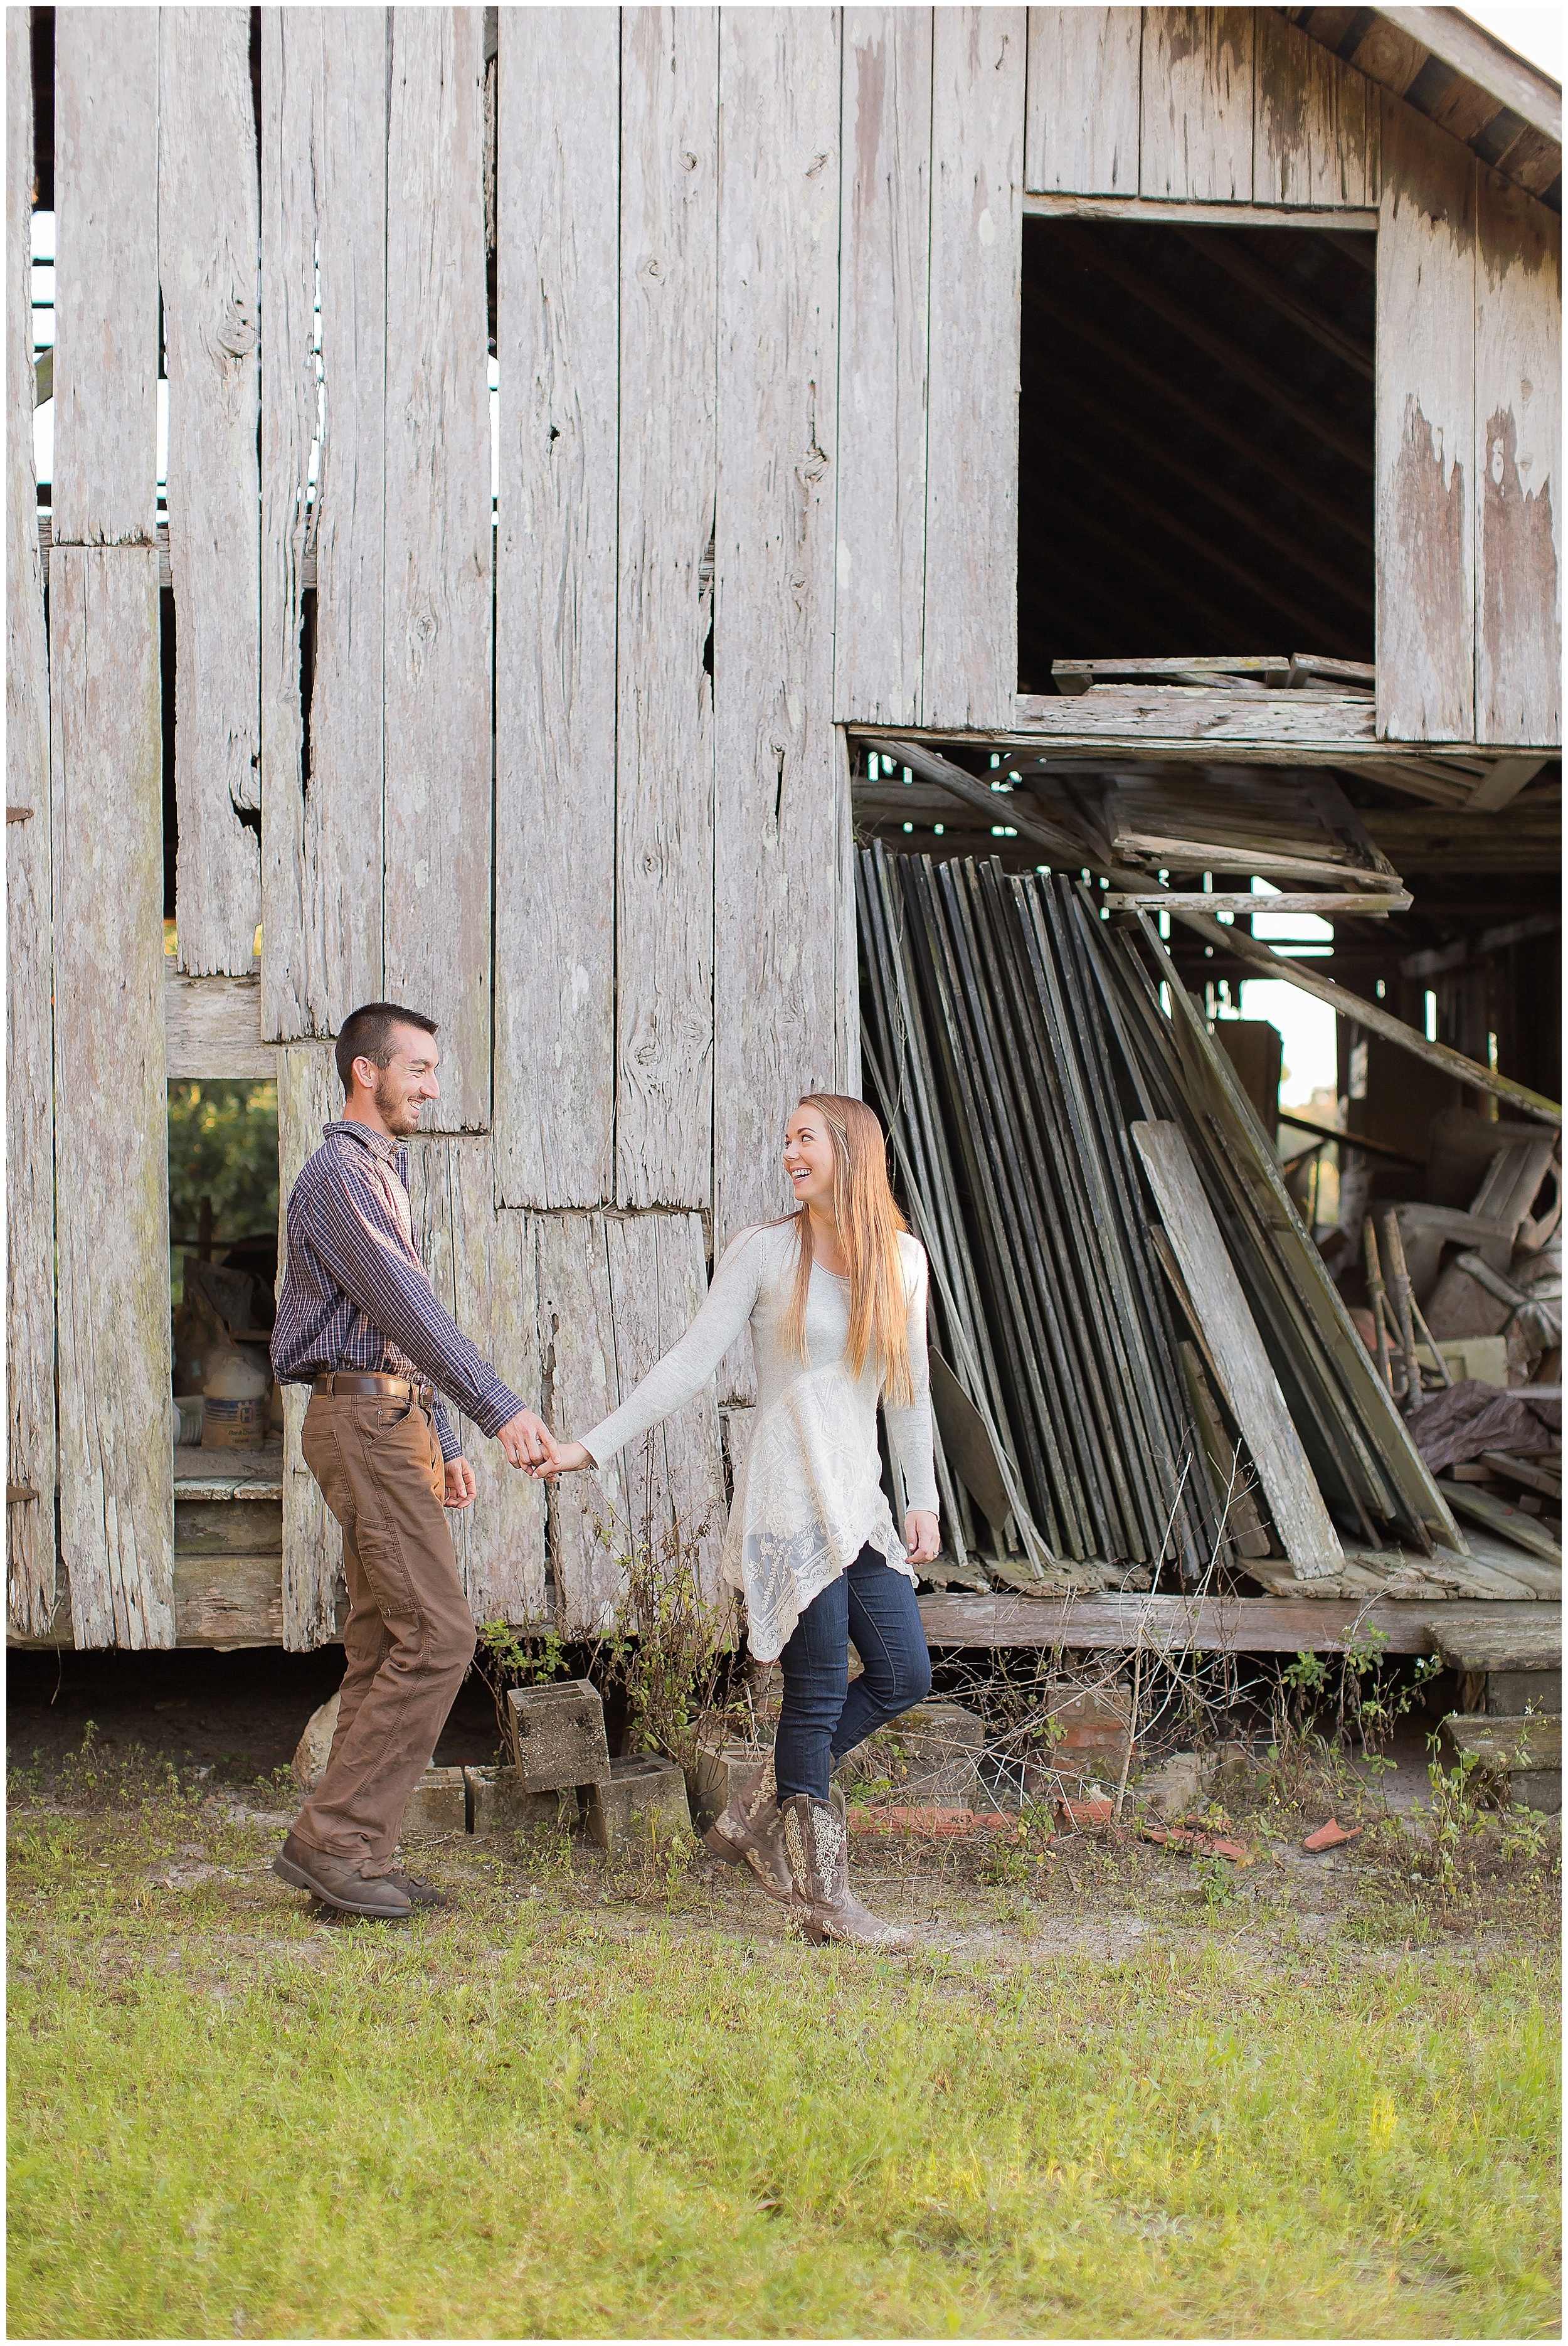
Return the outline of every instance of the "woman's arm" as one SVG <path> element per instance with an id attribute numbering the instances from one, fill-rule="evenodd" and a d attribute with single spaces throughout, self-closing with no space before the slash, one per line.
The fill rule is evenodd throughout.
<path id="1" fill-rule="evenodd" d="M 577 1443 L 563 1445 L 563 1465 L 587 1464 L 600 1464 L 697 1395 L 748 1322 L 758 1297 L 763 1255 L 756 1229 L 748 1229 L 731 1244 L 718 1266 L 708 1296 L 686 1331 L 614 1413 Z M 570 1454 L 579 1447 L 586 1454 L 582 1461 Z"/>
<path id="2" fill-rule="evenodd" d="M 912 1392 L 909 1403 L 883 1405 L 890 1438 L 895 1447 L 904 1476 L 910 1511 L 936 1516 L 940 1509 L 934 1467 L 930 1392 L 927 1329 L 927 1264 L 922 1249 L 908 1300 L 907 1339 Z"/>

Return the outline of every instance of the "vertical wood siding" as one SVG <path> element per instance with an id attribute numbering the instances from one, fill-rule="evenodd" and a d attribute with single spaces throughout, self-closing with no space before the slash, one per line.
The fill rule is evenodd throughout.
<path id="1" fill-rule="evenodd" d="M 930 727 L 993 721 L 991 712 L 1011 705 L 1017 683 L 1016 565 L 1022 245 L 1021 189 L 1023 144 L 1026 20 L 1023 9 L 942 7 L 935 14 L 932 186 L 932 281 L 922 716 Z"/>
<path id="2" fill-rule="evenodd" d="M 158 248 L 168 393 L 168 500 L 176 620 L 175 757 L 178 843 L 177 881 L 178 967 L 194 975 L 249 973 L 260 910 L 259 811 L 261 793 L 259 687 L 260 565 L 257 155 L 249 66 L 249 15 L 244 7 L 168 7 L 160 12 Z"/>
<path id="3" fill-rule="evenodd" d="M 537 1297 L 537 1225 L 533 1217 L 494 1206 L 490 1145 L 483 1138 L 421 1142 L 411 1152 L 411 1198 L 415 1236 L 439 1300 L 505 1381 L 531 1406 L 536 1406 L 540 1382 Z M 447 1517 L 463 1584 L 477 1621 L 538 1622 L 545 1615 L 545 1487 L 509 1464 L 499 1446 L 454 1412 L 454 1424 L 474 1472 L 477 1495 L 471 1509 Z"/>
<path id="4" fill-rule="evenodd" d="M 1309 207 L 1361 207 L 1377 202 L 1376 157 L 1377 87 L 1287 19 L 1278 8 L 1256 10 L 1256 100 L 1252 187 L 1254 202 Z"/>
<path id="5" fill-rule="evenodd" d="M 715 609 L 716 862 L 714 1213 L 718 1249 L 744 1224 L 788 1209 L 779 1159 L 784 1122 L 801 1092 L 834 1084 L 838 749 L 831 720 L 838 301 L 840 22 L 837 11 L 758 8 L 726 13 L 720 47 L 718 440 Z"/>
<path id="6" fill-rule="evenodd" d="M 442 1098 L 427 1120 L 439 1130 L 488 1128 L 491 1108 L 492 516 L 484 199 L 483 10 L 412 7 L 393 11 L 387 140 L 384 660 L 384 981 L 389 996 L 440 1021 Z"/>
<path id="7" fill-rule="evenodd" d="M 70 940 L 70 983 L 57 988 L 55 1029 L 56 1175 L 58 1260 L 60 1549 L 70 1580 L 76 1645 L 161 1647 L 175 1643 L 172 1585 L 173 1475 L 162 904 L 163 882 L 157 550 L 148 548 L 55 548 L 50 570 L 51 772 L 55 935 Z"/>
<path id="8" fill-rule="evenodd" d="M 153 7 L 61 8 L 56 15 L 55 168 L 56 265 L 53 528 L 55 545 L 153 545 L 156 534 L 157 383 L 158 372 L 158 15 Z"/>
<path id="9" fill-rule="evenodd" d="M 710 1604 L 720 1597 L 719 1562 L 724 1525 L 725 1492 L 719 1419 L 714 1389 L 711 1385 L 629 1449 L 616 1463 L 623 1519 L 636 1545 L 651 1549 L 656 1559 L 679 1546 Z M 702 1219 L 697 1215 L 657 1213 L 609 1219 L 605 1229 L 618 1388 L 624 1400 L 686 1329 L 704 1299 L 708 1286 Z"/>
<path id="10" fill-rule="evenodd" d="M 263 1034 L 282 1041 L 334 1035 L 353 1006 L 382 996 L 382 605 L 385 446 L 387 13 L 380 9 L 290 7 L 262 11 L 262 737 Z M 300 648 L 306 556 L 314 557 L 314 658 L 306 773 Z"/>
<path id="11" fill-rule="evenodd" d="M 1143 14 L 1138 8 L 1084 6 L 1029 8 L 1024 186 L 1030 191 L 1133 196 L 1138 194 Z"/>
<path id="12" fill-rule="evenodd" d="M 337 1637 L 336 1606 L 343 1586 L 341 1533 L 302 1456 L 301 1432 L 310 1395 L 305 1386 L 284 1384 L 283 1542 L 283 1599 L 284 1647 L 292 1651 L 309 1651 Z M 280 1049 L 277 1064 L 280 1149 L 280 1291 L 286 1259 L 286 1218 L 289 1195 L 307 1159 L 321 1144 L 323 1125 L 341 1111 L 341 1095 L 331 1053 L 321 1046 Z"/>
<path id="13" fill-rule="evenodd" d="M 625 1207 L 707 1207 L 711 1192 L 714 827 L 712 686 L 706 660 L 712 616 L 712 583 L 704 576 L 715 525 L 715 440 L 718 12 L 710 8 L 628 9 L 622 15 L 621 192 L 621 326 L 616 852 L 616 1199 Z"/>
<path id="14" fill-rule="evenodd" d="M 840 290 L 840 377 L 833 715 L 887 724 L 918 721 L 921 704 L 921 638 L 924 602 L 932 17 L 930 8 L 895 7 L 849 12 L 843 40 Z"/>
<path id="15" fill-rule="evenodd" d="M 1477 739 L 1499 746 L 1552 744 L 1561 739 L 1561 219 L 1495 172 L 1478 172 L 1474 496 Z"/>
<path id="16" fill-rule="evenodd" d="M 588 1432 L 620 1402 L 605 1215 L 570 1212 L 544 1216 L 539 1224 L 538 1286 L 543 1406 L 549 1422 L 561 1436 L 575 1438 Z M 602 1522 L 613 1540 L 615 1521 L 624 1514 L 620 1460 L 610 1460 L 598 1472 L 562 1477 L 550 1485 L 550 1548 L 555 1573 L 556 1627 L 564 1637 L 592 1636 L 610 1625 L 623 1593 L 622 1578 L 595 1525 Z"/>
<path id="17" fill-rule="evenodd" d="M 7 1621 L 13 1633 L 40 1637 L 50 1626 L 58 1587 L 56 1530 L 56 1338 L 52 994 L 52 898 L 48 670 L 33 446 L 35 382 L 30 300 L 33 118 L 27 12 L 14 7 L 5 18 L 6 133 L 5 290 L 6 550 L 8 629 L 6 654 L 6 894 L 7 1382 L 6 1465 L 8 1486 L 29 1494 L 7 1504 Z"/>
<path id="18" fill-rule="evenodd" d="M 1382 187 L 1378 249 L 1376 364 L 1377 461 L 1377 726 L 1380 735 L 1404 740 L 1466 740 L 1474 737 L 1474 624 L 1471 475 L 1474 450 L 1475 161 L 1468 149 L 1397 99 L 1385 97 L 1381 136 Z"/>
<path id="19" fill-rule="evenodd" d="M 494 1159 L 497 1195 L 504 1204 L 549 1208 L 599 1206 L 614 1197 L 615 933 L 619 21 L 613 8 L 505 10 L 499 21 L 498 313 L 501 443 L 496 596 L 497 761 Z"/>
<path id="20" fill-rule="evenodd" d="M 1244 8 L 1170 8 L 1145 10 L 1141 87 L 1140 193 L 1157 199 L 1250 201 L 1253 196 L 1254 97 L 1254 10 Z"/>

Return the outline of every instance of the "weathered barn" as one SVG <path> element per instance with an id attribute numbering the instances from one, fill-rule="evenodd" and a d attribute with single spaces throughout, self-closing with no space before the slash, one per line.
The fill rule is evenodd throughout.
<path id="1" fill-rule="evenodd" d="M 172 1443 L 166 1098 L 171 1078 L 276 1075 L 284 1186 L 337 1105 L 329 1039 L 354 1003 L 383 994 L 428 1006 L 443 1030 L 442 1128 L 415 1152 L 432 1272 L 462 1324 L 568 1431 L 600 1414 L 685 1321 L 728 1233 L 782 1207 L 776 1136 L 802 1089 L 860 1086 L 854 840 L 1036 860 L 1026 837 L 872 765 L 881 744 L 926 744 L 973 777 L 1027 757 L 1061 789 L 1119 768 L 1336 776 L 1415 904 L 1341 923 L 1333 975 L 1404 1014 L 1440 972 L 1445 1041 L 1543 1092 L 1554 1092 L 1560 710 L 1560 127 L 1553 87 L 1447 9 L 328 8 L 7 10 L 9 1625 L 14 1639 L 135 1647 L 330 1640 L 340 1591 L 333 1542 L 289 1418 L 284 1456 L 236 1476 Z M 591 1627 L 616 1589 L 585 1485 L 545 1496 L 475 1443 L 481 1501 L 458 1535 L 476 1613 Z M 717 1522 L 748 1392 L 741 1360 L 610 1489 Z M 30 214 L 54 212 L 53 468 L 46 505 L 34 482 Z M 1179 964 L 1196 985 L 1242 967 L 1186 937 Z M 167 523 L 158 505 L 158 398 L 168 400 Z"/>

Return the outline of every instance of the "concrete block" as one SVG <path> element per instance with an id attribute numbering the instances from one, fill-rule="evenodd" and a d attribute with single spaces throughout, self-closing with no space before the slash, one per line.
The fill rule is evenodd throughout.
<path id="1" fill-rule="evenodd" d="M 1559 1669 L 1493 1671 L 1486 1673 L 1486 1711 L 1489 1716 L 1512 1718 L 1530 1713 L 1538 1716 L 1561 1715 L 1563 1679 Z"/>
<path id="2" fill-rule="evenodd" d="M 1549 1814 L 1560 1814 L 1562 1810 L 1562 1772 L 1560 1769 L 1523 1770 L 1513 1773 L 1510 1779 L 1510 1799 L 1513 1805 Z"/>
<path id="3" fill-rule="evenodd" d="M 412 1793 L 406 1806 L 400 1832 L 400 1839 L 462 1833 L 466 1831 L 466 1790 L 461 1767 L 428 1768 Z"/>
<path id="4" fill-rule="evenodd" d="M 1197 1807 L 1205 1800 L 1216 1772 L 1218 1754 L 1177 1752 L 1138 1780 L 1135 1790 L 1136 1801 L 1166 1817 L 1179 1816 Z"/>
<path id="5" fill-rule="evenodd" d="M 603 1849 L 614 1850 L 644 1842 L 667 1843 L 677 1836 L 691 1838 L 692 1822 L 684 1773 L 679 1765 L 657 1754 L 643 1753 L 611 1759 L 609 1781 L 589 1786 L 586 1807 L 587 1827 L 591 1838 Z"/>
<path id="6" fill-rule="evenodd" d="M 978 1715 L 956 1704 L 934 1699 L 917 1706 L 878 1731 L 847 1759 L 842 1773 L 850 1780 L 889 1777 L 901 1797 L 917 1805 L 967 1805 L 978 1786 L 977 1764 L 985 1742 L 984 1724 Z"/>
<path id="7" fill-rule="evenodd" d="M 609 1780 L 609 1758 L 600 1695 L 588 1680 L 507 1690 L 506 1703 L 517 1769 L 523 1790 L 531 1792 L 550 1791 Z"/>
<path id="8" fill-rule="evenodd" d="M 687 1771 L 686 1780 L 691 1814 L 698 1831 L 705 1831 L 723 1810 L 739 1782 L 758 1767 L 767 1756 L 767 1747 L 728 1741 L 721 1745 L 699 1747 L 694 1766 Z"/>
<path id="9" fill-rule="evenodd" d="M 575 1790 L 531 1793 L 524 1790 L 515 1767 L 468 1767 L 463 1770 L 468 1793 L 470 1830 L 477 1837 L 493 1837 L 531 1831 L 569 1831 L 577 1820 Z"/>

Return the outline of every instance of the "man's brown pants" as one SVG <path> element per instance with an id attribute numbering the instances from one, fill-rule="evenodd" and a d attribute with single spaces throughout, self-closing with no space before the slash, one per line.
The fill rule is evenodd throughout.
<path id="1" fill-rule="evenodd" d="M 304 1457 L 342 1532 L 344 1566 L 351 1608 L 344 1633 L 347 1668 L 341 1693 L 339 1718 L 326 1771 L 292 1827 L 299 1839 L 374 1876 L 389 1872 L 406 1800 L 431 1758 L 476 1644 L 473 1620 L 459 1576 L 443 1501 L 444 1467 L 433 1420 L 417 1404 L 392 1397 L 313 1394 L 301 1436 Z"/>

